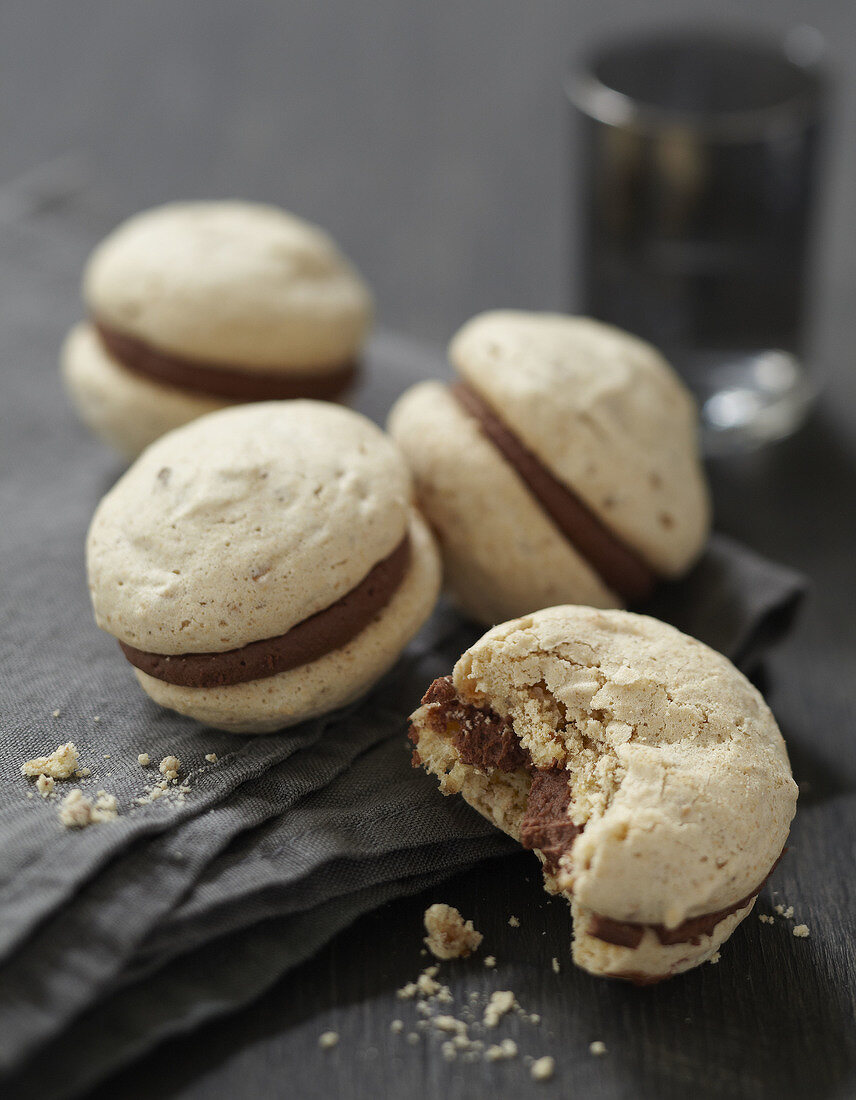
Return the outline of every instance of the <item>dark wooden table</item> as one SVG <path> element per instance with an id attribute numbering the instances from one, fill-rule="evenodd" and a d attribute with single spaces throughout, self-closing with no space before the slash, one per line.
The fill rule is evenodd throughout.
<path id="1" fill-rule="evenodd" d="M 810 574 L 814 586 L 795 633 L 767 662 L 764 685 L 790 747 L 802 795 L 791 850 L 761 898 L 760 913 L 783 901 L 811 928 L 809 939 L 794 939 L 789 921 L 749 918 L 724 949 L 722 961 L 650 990 L 595 980 L 567 964 L 571 926 L 566 906 L 543 894 L 534 857 L 522 854 L 485 864 L 423 896 L 398 901 L 363 919 L 242 1013 L 175 1041 L 98 1089 L 93 1098 L 381 1097 L 568 1096 L 605 1098 L 856 1097 L 856 511 L 856 259 L 852 194 L 856 142 L 838 141 L 823 223 L 815 347 L 827 386 L 814 417 L 798 436 L 759 455 L 719 461 L 712 469 L 719 528 Z M 0 17 L 0 100 L 6 108 L 0 174 L 5 179 L 70 150 L 68 163 L 117 214 L 177 196 L 236 194 L 277 200 L 331 227 L 378 288 L 381 316 L 388 324 L 441 342 L 470 313 L 489 306 L 562 307 L 569 299 L 565 196 L 568 153 L 559 83 L 567 56 L 582 40 L 640 18 L 627 0 L 606 0 L 593 11 L 572 5 L 489 3 L 287 5 L 216 0 L 203 8 L 157 0 L 142 6 L 9 2 Z M 443 967 L 458 1004 L 471 992 L 510 987 L 541 1025 L 512 1020 L 505 1029 L 524 1053 L 556 1057 L 555 1080 L 535 1085 L 520 1059 L 494 1065 L 445 1063 L 435 1042 L 410 1046 L 389 1024 L 415 1015 L 394 993 L 421 969 L 421 914 L 431 901 L 446 900 L 474 919 L 498 965 L 489 972 L 477 958 Z M 813 4 L 811 16 L 845 52 L 856 27 L 856 7 L 846 0 Z M 846 135 L 855 117 L 853 79 L 844 72 L 835 134 Z M 799 15 L 800 5 L 766 0 L 755 11 L 769 27 Z M 709 11 L 701 0 L 677 6 L 662 0 L 659 17 Z M 342 1036 L 334 1051 L 320 1051 L 316 1039 L 326 1029 Z M 607 1044 L 603 1058 L 588 1053 L 593 1039 Z M 716 19 L 743 11 L 727 4 Z"/>

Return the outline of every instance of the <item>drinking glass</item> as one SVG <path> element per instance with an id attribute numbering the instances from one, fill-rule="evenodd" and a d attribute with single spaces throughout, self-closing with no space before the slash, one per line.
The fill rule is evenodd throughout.
<path id="1" fill-rule="evenodd" d="M 678 369 L 699 398 L 706 449 L 714 453 L 751 447 L 790 434 L 804 418 L 815 392 L 805 365 L 807 265 L 817 186 L 819 146 L 827 96 L 820 35 L 802 27 L 778 43 L 759 38 L 684 31 L 612 42 L 595 51 L 569 79 L 568 91 L 579 126 L 579 149 L 571 164 L 581 188 L 582 311 L 644 337 L 657 346 Z"/>

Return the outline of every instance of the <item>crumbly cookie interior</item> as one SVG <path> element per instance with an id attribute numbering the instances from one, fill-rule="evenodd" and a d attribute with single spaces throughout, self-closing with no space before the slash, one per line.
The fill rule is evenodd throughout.
<path id="1" fill-rule="evenodd" d="M 570 856 L 574 835 L 583 829 L 594 804 L 605 806 L 609 797 L 608 789 L 597 785 L 604 779 L 615 784 L 616 762 L 599 763 L 595 745 L 573 743 L 538 768 L 510 720 L 500 718 L 484 699 L 479 707 L 461 701 L 449 680 L 434 683 L 451 695 L 454 701 L 428 702 L 412 717 L 412 738 L 417 745 L 415 760 L 437 776 L 444 794 L 460 793 L 469 804 L 524 846 L 533 848 L 543 864 L 545 887 L 551 892 L 569 892 L 572 888 L 572 864 Z M 569 796 L 549 811 L 540 806 L 534 816 L 541 819 L 538 837 L 544 830 L 567 834 L 551 846 L 545 841 L 533 842 L 533 807 L 536 801 L 533 782 L 558 774 L 566 778 Z M 484 738 L 484 714 L 489 716 L 490 735 Z"/>

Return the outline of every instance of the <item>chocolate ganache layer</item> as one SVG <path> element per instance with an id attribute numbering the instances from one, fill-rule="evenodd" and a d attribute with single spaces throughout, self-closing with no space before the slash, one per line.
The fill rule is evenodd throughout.
<path id="1" fill-rule="evenodd" d="M 630 603 L 642 602 L 651 592 L 657 581 L 657 575 L 638 554 L 626 546 L 574 492 L 554 476 L 541 461 L 514 435 L 485 401 L 468 384 L 458 382 L 451 387 L 451 393 L 466 412 L 476 419 L 485 436 L 492 442 L 528 487 L 545 512 L 577 551 L 609 587 Z"/>
<path id="2" fill-rule="evenodd" d="M 567 813 L 571 795 L 569 773 L 563 768 L 536 768 L 514 732 L 510 721 L 489 709 L 478 708 L 463 702 L 458 698 L 451 676 L 434 680 L 422 700 L 422 704 L 434 704 L 425 717 L 425 724 L 441 736 L 450 737 L 461 761 L 484 772 L 527 770 L 532 779 L 521 827 L 521 843 L 525 848 L 541 850 L 547 870 L 555 874 L 561 855 L 569 851 L 575 839 L 585 828 L 572 822 Z M 587 932 L 603 942 L 636 949 L 641 942 L 646 929 L 653 930 L 662 944 L 698 943 L 701 936 L 710 935 L 722 920 L 749 904 L 759 892 L 779 861 L 777 860 L 762 883 L 740 900 L 720 910 L 688 919 L 672 929 L 660 924 L 643 924 L 617 920 L 598 914 L 591 914 Z M 418 730 L 411 726 L 410 739 L 418 745 Z M 661 979 L 641 976 L 638 981 L 647 983 Z M 414 765 L 420 764 L 418 748 L 414 753 Z"/>
<path id="3" fill-rule="evenodd" d="M 509 719 L 500 717 L 493 710 L 477 708 L 462 702 L 458 697 L 451 676 L 434 680 L 422 700 L 422 704 L 434 704 L 425 721 L 434 732 L 451 739 L 461 761 L 484 772 L 498 770 L 503 772 L 528 771 L 532 779 L 521 829 L 521 842 L 524 847 L 541 851 L 548 869 L 556 871 L 560 856 L 570 849 L 574 839 L 583 830 L 566 815 L 571 796 L 568 772 L 562 768 L 535 768 L 528 753 L 520 743 Z M 418 742 L 418 732 L 411 727 L 410 738 Z M 414 764 L 419 763 L 417 750 L 414 754 Z"/>
<path id="4" fill-rule="evenodd" d="M 402 582 L 410 562 L 411 550 L 409 536 L 405 536 L 392 553 L 374 566 L 357 586 L 333 604 L 295 625 L 283 635 L 250 643 L 240 648 L 221 652 L 166 655 L 142 651 L 120 641 L 119 645 L 130 663 L 150 676 L 178 686 L 196 688 L 217 688 L 263 679 L 312 662 L 345 645 L 360 633 L 388 603 Z"/>
<path id="5" fill-rule="evenodd" d="M 153 381 L 202 395 L 242 402 L 306 398 L 332 401 L 343 393 L 353 381 L 357 372 L 357 363 L 353 361 L 316 372 L 262 371 L 254 368 L 192 360 L 156 348 L 136 338 L 94 321 L 94 326 L 103 345 L 109 354 L 131 372 Z"/>

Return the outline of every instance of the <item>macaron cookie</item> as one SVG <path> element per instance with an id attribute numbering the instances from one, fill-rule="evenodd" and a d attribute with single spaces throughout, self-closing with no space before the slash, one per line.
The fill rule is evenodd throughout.
<path id="1" fill-rule="evenodd" d="M 691 395 L 659 353 L 641 340 L 591 319 L 554 314 L 500 311 L 481 314 L 463 326 L 451 343 L 448 355 L 460 378 L 451 386 L 435 381 L 420 383 L 406 392 L 392 408 L 388 428 L 405 453 L 414 474 L 420 506 L 437 533 L 443 555 L 447 589 L 464 612 L 487 625 L 565 601 L 607 608 L 640 605 L 660 580 L 679 577 L 697 559 L 707 539 L 710 522 L 709 498 L 699 456 L 696 407 Z"/>
<path id="2" fill-rule="evenodd" d="M 97 436 L 132 458 L 157 437 L 199 416 L 234 403 L 297 398 L 336 400 L 353 384 L 372 315 L 372 297 L 365 283 L 324 231 L 274 206 L 235 201 L 171 203 L 136 215 L 117 227 L 92 253 L 84 272 L 83 293 L 89 319 L 72 328 L 61 353 L 61 372 L 79 416 Z"/>
<path id="3" fill-rule="evenodd" d="M 725 657 L 658 620 L 624 611 L 561 605 L 494 627 L 460 657 L 451 674 L 433 682 L 410 721 L 414 762 L 439 778 L 442 793 L 458 795 L 541 859 L 546 890 L 564 895 L 573 910 L 573 961 L 591 973 L 648 985 L 717 958 L 719 947 L 747 915 L 785 847 L 798 796 L 784 743 L 775 720 L 758 691 Z"/>
<path id="4" fill-rule="evenodd" d="M 412 504 L 412 487 L 406 464 L 392 441 L 365 417 L 340 406 L 311 400 L 260 403 L 221 410 L 167 434 L 149 447 L 99 503 L 86 540 L 88 579 L 97 625 L 115 637 L 144 691 L 161 705 L 220 729 L 244 733 L 268 732 L 329 712 L 363 695 L 392 665 L 434 607 L 440 584 L 439 557 L 429 529 Z"/>

